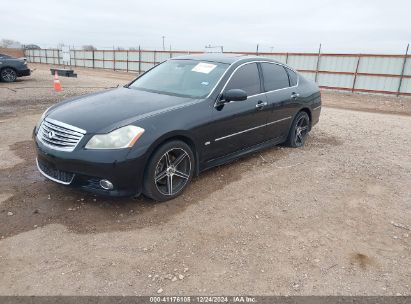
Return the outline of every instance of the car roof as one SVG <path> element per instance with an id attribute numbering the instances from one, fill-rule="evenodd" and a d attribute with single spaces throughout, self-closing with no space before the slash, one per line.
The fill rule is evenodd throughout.
<path id="1" fill-rule="evenodd" d="M 171 60 L 195 60 L 202 61 L 215 62 L 229 64 L 239 61 L 245 62 L 250 61 L 260 61 L 264 60 L 265 61 L 278 62 L 278 61 L 268 58 L 256 56 L 243 55 L 239 54 L 232 54 L 210 53 L 205 53 L 203 54 L 199 54 L 185 55 L 171 58 Z"/>

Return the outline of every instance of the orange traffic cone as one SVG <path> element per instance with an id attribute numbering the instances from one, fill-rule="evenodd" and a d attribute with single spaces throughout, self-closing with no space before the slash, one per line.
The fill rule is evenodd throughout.
<path id="1" fill-rule="evenodd" d="M 55 71 L 54 82 L 54 87 L 55 91 L 59 91 L 58 92 L 62 90 L 61 83 L 60 83 L 57 71 Z"/>

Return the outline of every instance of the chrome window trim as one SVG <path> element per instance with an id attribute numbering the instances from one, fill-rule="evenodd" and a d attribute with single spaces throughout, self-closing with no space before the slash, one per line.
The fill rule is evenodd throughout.
<path id="1" fill-rule="evenodd" d="M 289 117 L 287 117 L 274 121 L 264 124 L 251 128 L 247 129 L 234 133 L 218 138 L 215 139 L 216 142 L 221 140 L 226 139 L 230 137 L 242 134 L 259 128 L 268 126 L 269 125 L 277 123 L 283 121 L 288 120 L 292 118 L 290 115 Z"/>
<path id="2" fill-rule="evenodd" d="M 247 97 L 252 97 L 257 96 L 263 94 L 272 92 L 289 88 L 293 88 L 298 86 L 299 84 L 300 76 L 296 70 L 291 67 L 288 66 L 279 62 L 275 62 L 266 60 L 254 60 L 252 61 L 246 62 L 240 65 L 236 68 L 234 70 L 229 77 L 219 95 L 223 92 L 229 81 L 232 77 L 235 72 L 242 66 L 246 64 L 253 63 L 268 63 L 280 65 L 296 73 L 297 77 L 297 84 L 294 86 L 275 90 L 271 91 L 264 92 L 254 95 L 249 96 Z M 240 57 L 240 58 L 229 64 L 227 68 L 218 80 L 210 92 L 204 99 L 208 99 L 215 91 L 218 86 L 221 82 L 224 77 L 228 72 L 230 68 L 230 67 L 241 61 L 246 59 L 244 57 Z M 178 60 L 180 59 L 174 58 L 168 59 L 170 60 Z M 220 63 L 222 62 L 212 61 L 206 61 L 209 62 L 215 62 Z M 145 73 L 149 71 L 147 71 L 140 75 L 139 76 L 139 77 Z M 201 60 L 197 60 L 200 61 L 201 63 Z"/>
<path id="3" fill-rule="evenodd" d="M 256 94 L 248 96 L 246 97 L 249 98 L 265 94 L 287 89 L 298 87 L 300 79 L 300 77 L 298 73 L 293 68 L 289 67 L 286 65 L 281 63 L 264 60 L 254 60 L 256 61 L 252 61 L 246 62 L 240 65 L 236 68 L 234 70 L 226 82 L 219 95 L 221 95 L 225 89 L 231 79 L 237 70 L 241 67 L 247 64 L 258 63 L 266 63 L 279 65 L 296 73 L 297 77 L 297 83 L 295 86 L 291 86 L 279 89 L 263 92 Z M 288 73 L 285 71 L 287 73 L 287 77 L 288 77 Z M 233 64 L 236 62 L 232 63 Z"/>
<path id="4" fill-rule="evenodd" d="M 222 80 L 227 73 L 231 66 L 238 62 L 239 61 L 243 60 L 245 58 L 241 58 L 237 60 L 228 65 L 227 69 L 224 72 L 218 80 L 215 85 L 210 92 L 205 98 L 206 99 L 207 99 L 213 94 L 215 90 Z"/>
<path id="5" fill-rule="evenodd" d="M 54 178 L 48 175 L 43 171 L 41 169 L 38 163 L 38 159 L 36 157 L 36 164 L 39 171 L 42 175 L 48 179 L 49 179 L 57 183 L 59 183 L 65 185 L 70 185 L 74 179 L 75 175 L 73 172 L 73 176 L 71 180 L 69 181 L 71 182 L 64 182 L 60 180 Z"/>

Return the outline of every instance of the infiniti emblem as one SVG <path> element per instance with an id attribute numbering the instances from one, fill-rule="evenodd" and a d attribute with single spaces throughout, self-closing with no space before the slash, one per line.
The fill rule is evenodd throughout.
<path id="1" fill-rule="evenodd" d="M 54 131 L 50 131 L 48 134 L 49 139 L 53 139 L 55 135 Z"/>

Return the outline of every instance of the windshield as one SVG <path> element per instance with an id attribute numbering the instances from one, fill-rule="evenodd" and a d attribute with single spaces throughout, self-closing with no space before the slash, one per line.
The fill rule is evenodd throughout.
<path id="1" fill-rule="evenodd" d="M 222 75 L 229 65 L 215 62 L 205 62 L 193 60 L 169 60 L 157 66 L 134 81 L 128 88 L 143 90 L 158 93 L 197 98 L 203 98 L 207 96 L 215 86 Z"/>

